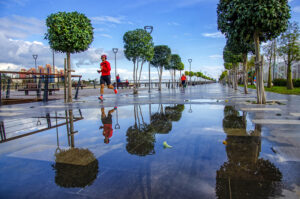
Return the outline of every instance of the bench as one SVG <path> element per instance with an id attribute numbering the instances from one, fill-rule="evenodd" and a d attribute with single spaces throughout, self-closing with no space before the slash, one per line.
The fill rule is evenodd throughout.
<path id="1" fill-rule="evenodd" d="M 38 87 L 36 83 L 27 83 L 27 85 L 23 88 L 17 90 L 20 91 L 24 91 L 26 96 L 27 95 L 29 94 L 29 91 L 38 91 Z M 52 95 L 52 91 L 59 91 L 59 88 L 48 88 L 49 95 Z M 42 88 L 41 91 L 44 91 L 44 88 Z"/>
<path id="2" fill-rule="evenodd" d="M 77 88 L 77 84 L 79 83 L 75 82 L 72 84 L 72 88 L 73 87 Z M 83 87 L 87 87 L 88 86 L 84 84 L 80 84 L 80 88 L 83 89 Z"/>
<path id="3" fill-rule="evenodd" d="M 123 90 L 124 86 L 126 88 L 130 88 L 134 86 L 133 84 L 129 84 L 128 82 L 118 82 L 117 85 L 117 87 L 115 82 L 114 81 L 113 86 L 118 88 L 121 87 Z"/>

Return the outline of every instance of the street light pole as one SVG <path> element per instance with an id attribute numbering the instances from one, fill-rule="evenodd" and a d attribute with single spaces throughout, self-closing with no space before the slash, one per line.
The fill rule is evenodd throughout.
<path id="1" fill-rule="evenodd" d="M 145 30 L 150 34 L 151 34 L 153 30 L 153 26 L 144 26 L 144 30 Z M 150 90 L 150 82 L 151 84 L 150 79 L 150 60 L 149 62 L 149 86 L 148 93 L 152 92 Z"/>
<path id="2" fill-rule="evenodd" d="M 116 81 L 116 85 L 118 88 L 117 84 L 118 84 L 117 80 L 117 76 L 116 63 L 116 55 L 118 51 L 118 48 L 113 48 L 112 51 L 114 52 L 115 56 L 115 75 Z"/>
<path id="3" fill-rule="evenodd" d="M 36 61 L 38 57 L 38 55 L 36 54 L 34 54 L 32 55 L 35 61 L 35 67 L 37 73 L 37 68 Z"/>
<path id="4" fill-rule="evenodd" d="M 191 82 L 191 77 L 190 73 L 191 71 L 191 67 L 192 59 L 188 59 L 189 65 L 190 65 L 189 78 L 189 82 Z"/>

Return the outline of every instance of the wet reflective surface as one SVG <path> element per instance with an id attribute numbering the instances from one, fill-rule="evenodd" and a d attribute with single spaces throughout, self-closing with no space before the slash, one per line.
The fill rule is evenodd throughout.
<path id="1" fill-rule="evenodd" d="M 263 138 L 264 134 L 269 132 L 262 126 L 253 124 L 249 113 L 237 110 L 235 106 L 225 106 L 221 104 L 215 104 L 215 100 L 202 100 L 208 104 L 158 104 L 123 106 L 118 108 L 108 107 L 96 109 L 74 109 L 48 113 L 35 118 L 27 118 L 15 120 L 5 120 L 1 122 L 0 165 L 0 198 L 64 198 L 68 197 L 79 198 L 267 198 L 276 197 L 297 198 L 297 193 L 293 190 L 300 183 L 299 162 L 281 162 L 271 148 L 277 144 Z M 173 148 L 167 148 L 162 147 L 165 141 Z"/>

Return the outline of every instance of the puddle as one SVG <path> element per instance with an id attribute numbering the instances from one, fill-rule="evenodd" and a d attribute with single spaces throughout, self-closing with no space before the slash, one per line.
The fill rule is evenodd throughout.
<path id="1" fill-rule="evenodd" d="M 276 156 L 271 149 L 273 144 L 262 138 L 263 130 L 262 125 L 252 123 L 250 113 L 239 110 L 232 106 L 225 106 L 221 104 L 190 104 L 186 105 L 178 104 L 163 105 L 159 104 L 145 104 L 120 107 L 116 108 L 110 107 L 95 109 L 77 109 L 47 113 L 36 118 L 12 119 L 1 121 L 0 165 L 1 167 L 0 178 L 4 184 L 0 188 L 2 198 L 11 198 L 28 197 L 32 198 L 57 197 L 74 197 L 72 196 L 95 198 L 264 198 L 280 196 L 284 189 L 298 182 L 299 172 L 292 176 L 288 175 L 290 166 L 288 162 L 283 163 L 271 157 Z M 168 143 L 173 148 L 164 148 L 164 143 Z M 217 102 L 217 100 L 202 100 L 201 102 Z"/>
<path id="2" fill-rule="evenodd" d="M 192 102 L 207 103 L 213 103 L 224 102 L 224 100 L 212 99 L 197 99 L 193 100 L 189 100 Z"/>

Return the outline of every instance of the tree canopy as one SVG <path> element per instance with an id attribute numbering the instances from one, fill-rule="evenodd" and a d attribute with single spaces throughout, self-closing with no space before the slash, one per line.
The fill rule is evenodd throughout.
<path id="1" fill-rule="evenodd" d="M 151 60 L 154 54 L 154 45 L 152 39 L 152 37 L 146 30 L 142 29 L 137 29 L 135 30 L 126 32 L 123 37 L 124 45 L 124 53 L 126 58 L 130 61 L 137 61 L 138 58 L 149 61 Z"/>
<path id="2" fill-rule="evenodd" d="M 93 41 L 93 28 L 90 20 L 83 14 L 76 12 L 59 12 L 54 14 L 49 15 L 46 20 L 47 29 L 47 33 L 45 35 L 45 39 L 47 39 L 51 48 L 59 52 L 78 53 L 86 50 Z"/>
<path id="3" fill-rule="evenodd" d="M 290 8 L 288 4 L 288 0 L 224 0 L 220 0 L 217 7 L 218 21 L 218 28 L 227 38 L 231 37 L 236 38 L 242 38 L 246 41 L 253 39 L 254 34 L 258 35 L 260 41 L 266 41 L 275 38 L 279 35 L 286 30 L 288 21 L 290 17 Z"/>
<path id="4" fill-rule="evenodd" d="M 159 45 L 154 47 L 154 54 L 153 58 L 151 62 L 151 65 L 155 67 L 165 67 L 169 65 L 170 64 L 171 54 L 171 49 L 166 45 Z"/>

